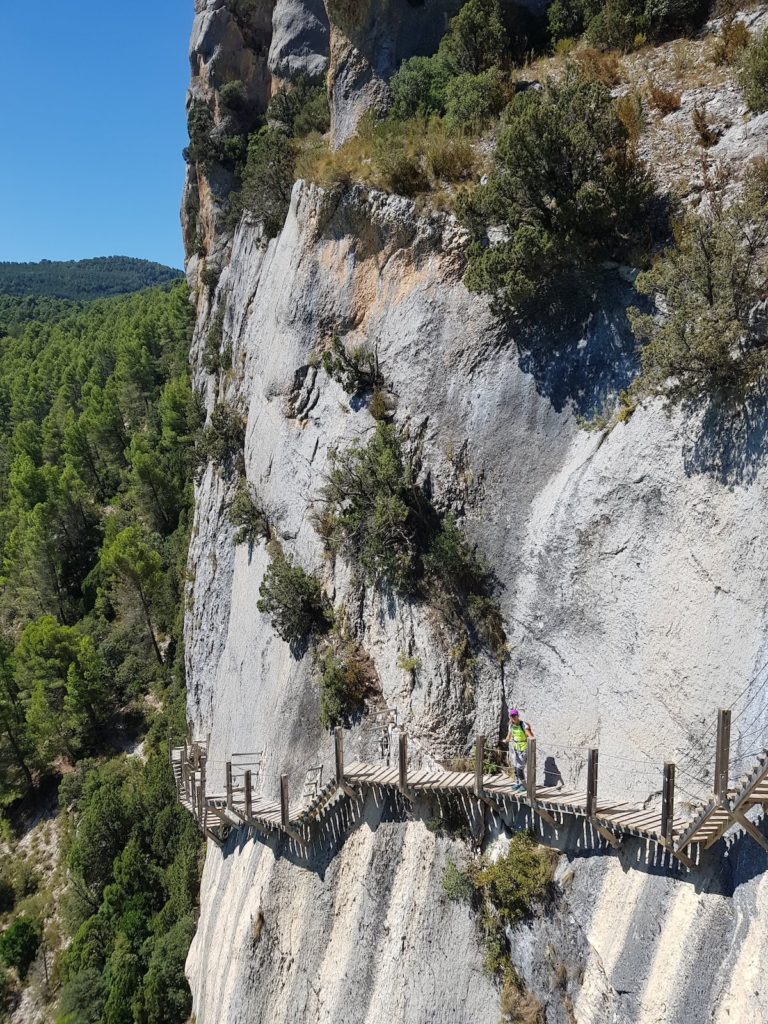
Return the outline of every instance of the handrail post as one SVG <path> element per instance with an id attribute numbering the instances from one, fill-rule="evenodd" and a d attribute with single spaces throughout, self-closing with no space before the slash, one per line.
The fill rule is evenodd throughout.
<path id="1" fill-rule="evenodd" d="M 715 796 L 718 803 L 724 803 L 727 798 L 728 786 L 730 739 L 731 713 L 730 709 L 721 709 L 718 713 L 716 758 L 715 759 Z"/>
<path id="2" fill-rule="evenodd" d="M 668 761 L 664 765 L 664 772 L 661 821 L 661 834 L 665 842 L 669 847 L 673 838 L 675 786 L 676 765 Z"/>
<path id="3" fill-rule="evenodd" d="M 246 821 L 250 822 L 252 815 L 252 784 L 251 771 L 247 769 L 244 774 L 244 796 L 245 802 L 244 804 Z"/>
<path id="4" fill-rule="evenodd" d="M 407 794 L 408 788 L 407 772 L 408 764 L 408 741 L 406 732 L 402 731 L 399 734 L 399 744 L 398 751 L 399 757 L 398 761 L 399 779 L 399 788 L 401 793 Z"/>
<path id="5" fill-rule="evenodd" d="M 474 794 L 478 799 L 482 798 L 483 792 L 484 760 L 486 736 L 477 734 L 475 738 L 475 775 Z"/>
<path id="6" fill-rule="evenodd" d="M 536 756 L 536 739 L 532 737 L 527 737 L 528 753 L 526 773 L 526 783 L 528 802 L 533 806 L 536 799 L 536 777 L 537 773 Z"/>
<path id="7" fill-rule="evenodd" d="M 227 761 L 225 765 L 226 781 L 226 804 L 227 810 L 231 812 L 233 808 L 233 792 L 232 769 L 232 761 Z"/>
<path id="8" fill-rule="evenodd" d="M 288 829 L 290 824 L 289 807 L 289 779 L 287 773 L 280 776 L 280 796 L 281 822 L 283 829 Z"/>
<path id="9" fill-rule="evenodd" d="M 341 726 L 337 726 L 334 731 L 335 751 L 335 769 L 337 785 L 343 785 L 344 781 L 344 760 L 343 737 L 343 730 Z"/>
<path id="10" fill-rule="evenodd" d="M 586 814 L 588 819 L 592 819 L 595 815 L 597 804 L 598 768 L 598 750 L 595 748 L 590 748 L 588 756 L 587 791 L 586 800 Z"/>

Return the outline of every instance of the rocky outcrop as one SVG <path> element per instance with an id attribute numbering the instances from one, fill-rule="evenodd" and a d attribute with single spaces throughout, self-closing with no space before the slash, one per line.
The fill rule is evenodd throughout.
<path id="1" fill-rule="evenodd" d="M 274 9 L 272 39 L 269 54 L 268 65 L 273 75 L 281 79 L 290 79 L 302 75 L 314 81 L 322 79 L 326 71 L 329 45 L 329 26 L 323 0 L 278 0 Z"/>

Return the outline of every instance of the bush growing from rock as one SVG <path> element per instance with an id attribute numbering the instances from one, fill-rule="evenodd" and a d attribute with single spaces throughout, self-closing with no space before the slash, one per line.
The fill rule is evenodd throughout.
<path id="1" fill-rule="evenodd" d="M 223 339 L 223 328 L 226 311 L 226 307 L 221 303 L 211 321 L 202 358 L 202 364 L 207 373 L 216 374 L 221 367 L 221 347 Z"/>
<path id="2" fill-rule="evenodd" d="M 404 594 L 428 597 L 439 607 L 453 628 L 464 635 L 462 662 L 469 665 L 469 642 L 463 622 L 468 622 L 481 642 L 489 646 L 500 660 L 506 655 L 506 637 L 500 611 L 494 597 L 494 578 L 474 549 L 470 547 L 451 515 L 441 516 L 415 481 L 414 468 L 404 452 L 401 436 L 394 426 L 380 421 L 366 446 L 357 441 L 343 453 L 331 453 L 331 469 L 323 493 L 324 509 L 316 524 L 331 552 L 344 551 L 356 564 L 369 584 L 385 584 Z"/>
<path id="3" fill-rule="evenodd" d="M 484 249 L 479 243 L 471 250 L 466 283 L 471 290 L 492 293 L 499 304 L 522 313 L 549 306 L 566 270 L 574 273 L 591 261 L 624 257 L 630 252 L 648 218 L 653 193 L 650 179 L 629 142 L 627 129 L 617 115 L 608 89 L 597 81 L 587 81 L 571 69 L 560 83 L 549 82 L 541 94 L 530 91 L 516 96 L 505 113 L 505 125 L 499 137 L 494 169 L 487 185 L 477 190 L 460 208 L 465 221 L 480 239 L 487 224 L 502 225 L 507 238 Z"/>
<path id="4" fill-rule="evenodd" d="M 395 427 L 379 422 L 367 446 L 355 441 L 345 452 L 331 452 L 331 467 L 323 494 L 327 509 L 326 540 L 332 550 L 344 549 L 359 566 L 366 580 L 371 583 L 383 582 L 403 591 L 412 590 L 419 570 L 418 539 L 423 502 L 414 482 L 413 470 L 404 453 L 401 439 Z"/>
<path id="5" fill-rule="evenodd" d="M 750 109 L 756 113 L 762 112 L 768 109 L 768 30 L 764 30 L 757 38 L 752 41 L 743 54 L 739 78 L 746 102 Z"/>
<path id="6" fill-rule="evenodd" d="M 407 120 L 414 117 L 445 113 L 445 93 L 451 74 L 444 60 L 436 55 L 432 57 L 412 57 L 405 61 L 394 74 L 389 83 L 393 99 L 391 116 L 398 120 Z"/>
<path id="7" fill-rule="evenodd" d="M 270 548 L 270 563 L 260 587 L 260 597 L 257 603 L 258 610 L 269 616 L 273 627 L 280 637 L 292 646 L 299 645 L 311 636 L 324 634 L 330 627 L 331 617 L 319 581 L 293 562 L 291 558 L 283 553 L 278 544 L 273 542 Z"/>
<path id="8" fill-rule="evenodd" d="M 265 514 L 252 498 L 246 479 L 241 479 L 228 510 L 228 516 L 231 523 L 237 528 L 233 539 L 236 545 L 246 543 L 250 546 L 254 545 L 259 539 L 267 539 L 269 535 L 269 527 Z"/>
<path id="9" fill-rule="evenodd" d="M 247 94 L 245 86 L 242 81 L 236 80 L 224 84 L 219 91 L 219 94 L 222 104 L 230 110 L 238 112 L 244 109 L 247 103 Z"/>
<path id="10" fill-rule="evenodd" d="M 266 114 L 268 122 L 275 122 L 284 132 L 293 137 L 300 138 L 312 132 L 323 134 L 330 129 L 330 112 L 326 88 L 321 85 L 312 85 L 306 77 L 301 75 L 290 86 L 282 85 L 270 101 Z"/>
<path id="11" fill-rule="evenodd" d="M 448 31 L 441 41 L 438 54 L 453 75 L 478 75 L 492 67 L 501 65 L 507 54 L 509 41 L 504 21 L 500 0 L 468 0 L 459 12 L 451 21 Z"/>
<path id="12" fill-rule="evenodd" d="M 550 38 L 553 43 L 582 34 L 594 45 L 606 46 L 626 51 L 634 47 L 640 40 L 661 38 L 688 32 L 698 26 L 705 18 L 710 6 L 708 0 L 554 0 L 547 13 Z"/>
<path id="13" fill-rule="evenodd" d="M 507 100 L 507 96 L 502 75 L 497 69 L 493 68 L 477 75 L 464 74 L 452 79 L 448 84 L 445 91 L 446 107 L 446 122 L 450 128 L 461 131 L 478 132 L 500 113 Z"/>
<path id="14" fill-rule="evenodd" d="M 317 657 L 316 666 L 318 672 L 320 691 L 320 720 L 324 728 L 329 728 L 346 722 L 351 714 L 363 705 L 369 685 L 369 660 L 358 652 L 352 644 L 346 644 L 338 653 L 330 646 Z"/>
<path id="15" fill-rule="evenodd" d="M 363 394 L 380 387 L 383 383 L 383 377 L 380 370 L 376 351 L 360 346 L 348 352 L 338 335 L 334 335 L 331 340 L 330 347 L 323 352 L 322 362 L 325 372 L 342 386 L 347 393 L 354 396 Z"/>
<path id="16" fill-rule="evenodd" d="M 241 460 L 244 445 L 245 431 L 242 417 L 228 405 L 221 403 L 215 406 L 208 425 L 203 430 L 198 440 L 195 453 L 197 465 L 202 467 L 209 461 L 227 470 L 232 469 L 235 463 Z"/>
<path id="17" fill-rule="evenodd" d="M 749 174 L 742 197 L 726 209 L 716 195 L 711 195 L 708 210 L 687 213 L 674 229 L 674 243 L 636 283 L 640 293 L 659 297 L 664 314 L 660 320 L 636 310 L 630 311 L 634 331 L 642 343 L 643 377 L 637 386 L 666 396 L 673 402 L 704 398 L 716 389 L 739 396 L 764 377 L 768 363 L 768 335 L 764 318 L 754 313 L 765 294 L 765 281 L 768 274 L 768 164 L 760 160 Z"/>
<path id="18" fill-rule="evenodd" d="M 255 215 L 261 222 L 268 237 L 272 237 L 279 233 L 283 226 L 289 208 L 295 168 L 295 155 L 291 141 L 283 131 L 270 128 L 263 128 L 250 137 L 246 164 L 243 176 L 240 200 L 242 207 Z"/>
<path id="19" fill-rule="evenodd" d="M 7 967 L 16 969 L 21 979 L 25 978 L 32 963 L 35 959 L 40 942 L 39 929 L 31 922 L 27 918 L 19 917 L 8 926 L 0 935 L 0 960 Z"/>

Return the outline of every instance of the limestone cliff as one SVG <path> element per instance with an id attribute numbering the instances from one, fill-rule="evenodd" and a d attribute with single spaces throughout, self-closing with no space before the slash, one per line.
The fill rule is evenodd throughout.
<path id="1" fill-rule="evenodd" d="M 633 289 L 616 274 L 607 274 L 598 316 L 568 333 L 514 333 L 462 285 L 465 236 L 450 215 L 419 213 L 411 201 L 354 187 L 331 193 L 298 181 L 284 229 L 270 242 L 247 216 L 230 237 L 196 178 L 208 253 L 217 253 L 222 272 L 214 289 L 197 286 L 198 321 L 192 353 L 196 383 L 210 409 L 223 400 L 246 416 L 245 473 L 283 547 L 318 576 L 376 666 L 382 708 L 396 709 L 424 760 L 465 750 L 475 731 L 497 738 L 507 705 L 520 704 L 537 729 L 541 754 L 570 782 L 583 782 L 584 748 L 599 744 L 605 794 L 652 801 L 660 788 L 662 762 L 694 747 L 718 707 L 728 705 L 766 661 L 768 469 L 764 459 L 767 418 L 759 403 L 738 421 L 668 415 L 659 403 L 648 403 L 610 432 L 586 432 L 579 423 L 633 377 L 638 357 L 625 315 Z M 462 845 L 428 831 L 429 806 L 378 805 L 372 798 L 358 815 L 341 820 L 308 859 L 253 835 L 207 853 L 198 933 L 187 961 L 197 1024 L 308 1022 L 473 1024 L 498 1018 L 498 991 L 483 971 L 477 929 L 468 908 L 449 903 L 441 890 L 442 869 Z M 596 853 L 574 832 L 546 838 L 562 849 L 556 905 L 511 935 L 514 964 L 553 1022 L 645 1024 L 768 1020 L 768 995 L 760 982 L 768 914 L 764 853 L 740 834 L 710 850 L 694 875 L 653 859 L 640 842 Z M 425 605 L 360 588 L 343 559 L 327 560 L 311 519 L 333 448 L 372 432 L 375 421 L 318 364 L 317 351 L 334 332 L 375 347 L 402 426 L 438 508 L 452 510 L 493 567 L 501 583 L 501 607 L 512 650 L 504 666 L 479 653 L 471 683 L 456 667 L 451 636 Z M 331 739 L 321 728 L 311 658 L 295 658 L 255 606 L 268 559 L 264 544 L 235 546 L 227 509 L 234 483 L 210 465 L 197 486 L 185 631 L 190 715 L 197 735 L 210 734 L 210 785 L 223 786 L 223 763 L 232 752 L 265 750 L 264 791 L 273 798 L 282 772 L 299 791 L 306 767 L 321 763 L 332 773 Z M 202 88 L 227 45 L 202 45 L 213 23 L 227 23 L 235 53 L 276 53 L 267 22 L 237 36 L 222 0 L 212 0 L 197 15 L 192 51 L 199 63 L 194 88 Z M 340 0 L 329 0 L 331 86 L 357 81 L 357 60 L 340 59 L 340 46 L 363 52 L 376 36 L 355 41 Z M 232 347 L 232 370 L 213 377 L 201 365 L 211 317 L 224 309 L 224 342 Z M 369 715 L 348 736 L 349 757 L 373 756 L 382 729 Z M 250 4 L 282 26 L 303 7 L 322 23 L 315 4 Z M 738 756 L 753 750 L 767 723 L 756 721 L 734 739 Z M 241 63 L 262 109 L 269 86 L 247 55 Z M 377 4 L 347 5 L 358 28 Z M 401 651 L 420 660 L 415 674 L 397 667 Z M 198 286 L 198 257 L 192 252 L 188 271 Z M 292 66 L 283 50 L 270 67 Z M 365 69 L 362 91 L 377 77 Z"/>

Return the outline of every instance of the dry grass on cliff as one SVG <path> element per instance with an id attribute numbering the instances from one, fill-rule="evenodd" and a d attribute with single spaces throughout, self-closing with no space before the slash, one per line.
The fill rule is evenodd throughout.
<path id="1" fill-rule="evenodd" d="M 316 134 L 307 138 L 297 160 L 297 176 L 327 187 L 355 182 L 410 197 L 450 192 L 452 187 L 464 185 L 478 179 L 485 167 L 485 159 L 473 138 L 450 132 L 438 118 L 401 122 L 376 122 L 367 116 L 361 123 L 357 134 L 336 151 L 331 150 L 327 141 Z"/>

